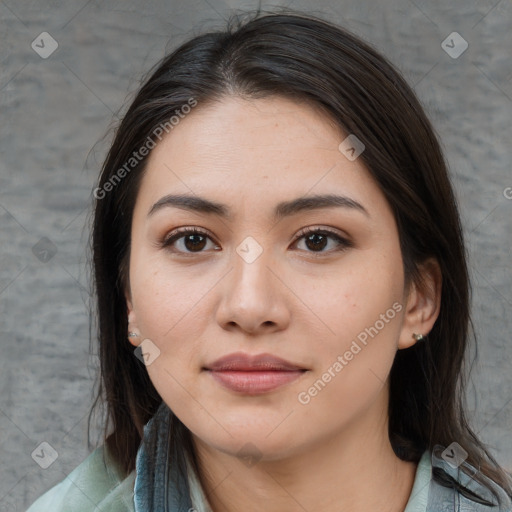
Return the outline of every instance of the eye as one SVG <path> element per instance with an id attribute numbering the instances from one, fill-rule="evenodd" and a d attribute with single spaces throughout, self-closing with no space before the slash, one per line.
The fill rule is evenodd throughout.
<path id="1" fill-rule="evenodd" d="M 304 239 L 307 252 L 318 253 L 322 254 L 337 251 L 341 251 L 353 246 L 353 243 L 349 240 L 343 237 L 334 231 L 324 228 L 312 228 L 305 228 L 300 232 L 298 237 L 294 240 L 294 244 Z M 329 240 L 333 241 L 334 248 L 330 250 L 324 250 L 329 244 Z"/>
<path id="2" fill-rule="evenodd" d="M 204 252 L 203 250 L 207 245 L 207 241 L 212 241 L 209 234 L 196 228 L 181 228 L 176 230 L 164 239 L 161 245 L 165 248 L 171 248 L 172 251 L 184 254 L 191 253 L 197 253 Z M 175 250 L 174 246 L 176 242 L 182 242 L 180 250 Z M 214 250 L 219 250 L 217 245 Z"/>

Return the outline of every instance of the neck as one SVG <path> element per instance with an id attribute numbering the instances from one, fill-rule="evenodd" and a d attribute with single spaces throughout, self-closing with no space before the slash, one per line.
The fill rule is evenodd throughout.
<path id="1" fill-rule="evenodd" d="M 193 436 L 200 469 L 199 479 L 213 512 L 236 512 L 242 510 L 249 512 L 291 512 L 317 510 L 325 512 L 365 512 L 369 510 L 379 510 L 383 512 L 398 512 L 404 510 L 412 490 L 417 464 L 403 461 L 396 456 L 391 446 L 388 435 L 387 402 L 383 400 L 360 417 L 327 439 L 316 440 L 315 444 L 297 449 L 294 454 L 282 458 L 269 460 L 265 456 L 255 465 L 247 465 L 234 455 L 219 451 Z"/>

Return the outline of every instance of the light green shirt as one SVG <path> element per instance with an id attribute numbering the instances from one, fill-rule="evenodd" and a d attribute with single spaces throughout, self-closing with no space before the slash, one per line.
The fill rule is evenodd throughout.
<path id="1" fill-rule="evenodd" d="M 425 451 L 422 456 L 418 464 L 412 490 L 404 512 L 426 512 L 432 468 L 430 452 Z"/>
<path id="2" fill-rule="evenodd" d="M 86 460 L 73 470 L 68 477 L 45 493 L 30 506 L 27 512 L 134 512 L 133 494 L 136 472 L 132 471 L 126 478 L 122 478 L 121 473 L 115 463 L 100 446 L 89 455 Z M 431 464 L 430 453 L 425 451 L 418 465 L 411 495 L 404 512 L 426 512 L 431 474 Z M 189 483 L 192 506 L 198 512 L 212 512 L 205 497 L 197 476 L 187 460 L 189 470 Z M 102 461 L 105 453 L 106 464 Z"/>

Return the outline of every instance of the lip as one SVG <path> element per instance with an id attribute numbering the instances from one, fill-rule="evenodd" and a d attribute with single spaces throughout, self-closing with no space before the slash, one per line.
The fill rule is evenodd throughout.
<path id="1" fill-rule="evenodd" d="M 261 354 L 252 356 L 244 353 L 238 352 L 223 357 L 203 368 L 219 383 L 230 390 L 243 394 L 254 395 L 269 392 L 297 379 L 305 373 L 307 369 L 271 354 Z"/>
<path id="2" fill-rule="evenodd" d="M 307 370 L 305 368 L 273 355 L 266 353 L 255 355 L 251 355 L 241 352 L 236 352 L 220 358 L 204 368 L 211 371 L 243 371 L 247 372 L 256 371 L 286 371 Z"/>

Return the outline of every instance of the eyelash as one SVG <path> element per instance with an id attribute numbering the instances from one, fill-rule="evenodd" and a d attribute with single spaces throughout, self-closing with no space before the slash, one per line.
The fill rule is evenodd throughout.
<path id="1" fill-rule="evenodd" d="M 292 243 L 294 244 L 303 238 L 313 234 L 325 235 L 334 239 L 338 244 L 338 248 L 328 251 L 305 251 L 316 257 L 321 257 L 326 254 L 330 254 L 334 252 L 340 252 L 345 250 L 348 248 L 353 247 L 353 243 L 349 240 L 341 236 L 336 232 L 326 228 L 308 227 L 302 229 Z M 186 228 L 180 228 L 172 232 L 161 241 L 161 247 L 171 250 L 171 244 L 187 235 L 198 235 L 207 237 L 214 241 L 209 233 L 198 229 L 185 227 Z M 205 252 L 206 251 L 199 251 L 195 252 L 191 251 L 185 252 L 172 250 L 172 252 L 182 255 L 191 256 Z"/>

